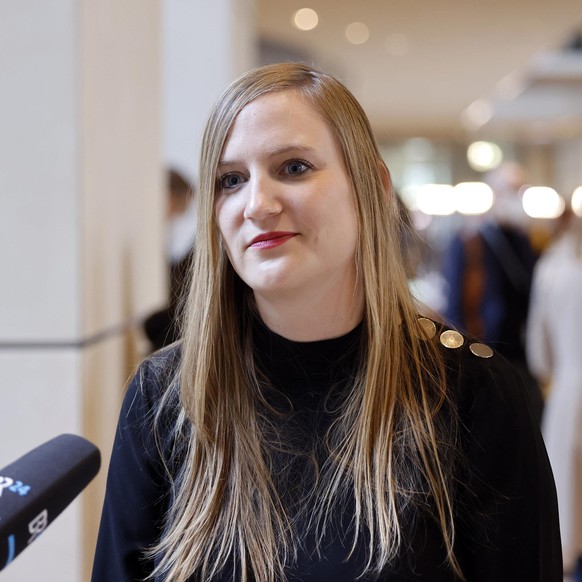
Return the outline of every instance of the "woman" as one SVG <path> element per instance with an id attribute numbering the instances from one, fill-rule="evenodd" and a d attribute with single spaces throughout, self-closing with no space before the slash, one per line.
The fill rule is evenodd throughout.
<path id="1" fill-rule="evenodd" d="M 582 338 L 582 313 L 580 309 L 580 299 L 582 295 L 582 219 L 573 215 L 567 218 L 567 228 L 543 254 L 534 271 L 532 298 L 527 331 L 528 362 L 533 372 L 541 382 L 550 388 L 543 417 L 542 429 L 555 477 L 560 510 L 560 524 L 565 569 L 573 573 L 573 582 L 582 582 L 582 360 L 579 355 Z"/>
<path id="2" fill-rule="evenodd" d="M 397 201 L 365 115 L 354 97 L 338 81 L 303 64 L 283 64 L 253 70 L 226 89 L 211 114 L 202 143 L 197 240 L 182 343 L 158 353 L 142 365 L 125 398 L 111 464 L 92 580 L 255 580 L 259 582 L 286 580 L 409 580 L 452 581 L 517 580 L 562 581 L 554 486 L 543 445 L 528 410 L 523 390 L 510 367 L 483 344 L 472 344 L 453 330 L 438 330 L 432 321 L 418 317 L 407 287 L 399 250 Z"/>

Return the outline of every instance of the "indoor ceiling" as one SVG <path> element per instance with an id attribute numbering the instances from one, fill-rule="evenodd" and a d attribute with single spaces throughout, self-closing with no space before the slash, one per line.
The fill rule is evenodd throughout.
<path id="1" fill-rule="evenodd" d="M 582 30 L 582 0 L 300 0 L 257 0 L 257 14 L 263 62 L 278 60 L 307 60 L 341 78 L 364 106 L 379 137 L 385 139 L 416 135 L 460 138 L 467 135 L 547 142 L 582 134 L 582 50 L 564 50 Z M 318 25 L 310 31 L 300 31 L 291 22 L 296 10 L 307 7 L 315 10 L 319 17 Z M 352 22 L 364 23 L 369 29 L 369 39 L 364 44 L 350 44 L 345 35 L 345 28 Z"/>

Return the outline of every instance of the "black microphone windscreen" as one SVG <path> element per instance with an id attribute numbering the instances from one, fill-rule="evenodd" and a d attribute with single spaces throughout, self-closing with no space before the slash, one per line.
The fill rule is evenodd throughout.
<path id="1" fill-rule="evenodd" d="M 84 438 L 69 434 L 63 434 L 52 439 L 29 452 L 14 462 L 0 470 L 0 570 L 10 563 L 18 554 L 34 541 L 59 514 L 64 510 L 98 473 L 101 461 L 99 449 Z"/>

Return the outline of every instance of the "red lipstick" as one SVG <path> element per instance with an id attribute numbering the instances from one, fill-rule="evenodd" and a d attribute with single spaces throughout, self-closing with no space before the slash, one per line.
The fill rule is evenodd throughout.
<path id="1" fill-rule="evenodd" d="M 277 231 L 263 233 L 253 238 L 249 245 L 249 248 L 264 249 L 270 249 L 281 245 L 297 235 L 295 232 Z"/>

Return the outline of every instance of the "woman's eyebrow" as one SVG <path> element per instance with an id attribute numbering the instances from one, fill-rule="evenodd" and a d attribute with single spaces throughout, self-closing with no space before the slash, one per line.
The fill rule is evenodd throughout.
<path id="1" fill-rule="evenodd" d="M 299 143 L 294 143 L 276 147 L 271 149 L 267 151 L 263 157 L 272 157 L 294 151 L 312 152 L 316 150 L 311 146 Z M 237 165 L 241 163 L 239 160 L 233 159 L 220 159 L 217 166 L 218 168 L 225 166 Z"/>

